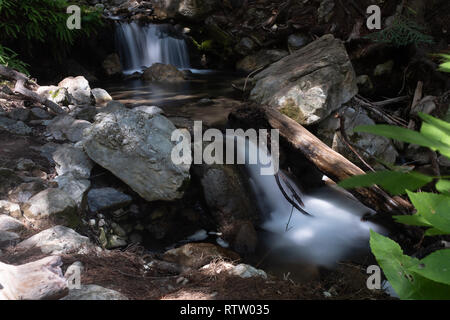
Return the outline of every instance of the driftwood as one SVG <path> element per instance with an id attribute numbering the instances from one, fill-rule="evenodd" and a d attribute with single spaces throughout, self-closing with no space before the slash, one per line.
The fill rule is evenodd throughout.
<path id="1" fill-rule="evenodd" d="M 25 75 L 19 72 L 5 66 L 0 65 L 0 76 L 10 80 L 16 81 L 14 92 L 21 95 L 27 99 L 37 102 L 47 107 L 54 112 L 58 114 L 64 113 L 64 110 L 57 104 L 41 96 L 34 91 L 27 88 L 27 86 L 36 89 L 40 87 L 37 84 L 33 82 Z"/>
<path id="2" fill-rule="evenodd" d="M 10 265 L 4 263 L 0 263 L 0 300 L 43 300 L 58 299 L 64 297 L 68 292 L 68 287 L 66 279 L 64 278 L 60 267 L 62 264 L 61 258 L 57 256 L 50 256 L 37 261 L 18 266 Z"/>
<path id="3" fill-rule="evenodd" d="M 341 181 L 352 176 L 365 174 L 365 172 L 340 154 L 334 151 L 297 122 L 282 114 L 278 110 L 268 107 L 258 107 L 240 111 L 245 116 L 241 118 L 239 109 L 229 118 L 236 121 L 240 125 L 248 125 L 247 121 L 264 121 L 261 125 L 268 125 L 274 129 L 278 129 L 280 137 L 287 141 L 291 146 L 299 152 L 320 171 L 334 181 Z M 411 204 L 401 198 L 393 198 L 377 186 L 367 188 L 361 188 L 350 191 L 364 204 L 380 213 L 391 214 L 407 214 L 411 212 L 413 208 Z M 246 112 L 257 109 L 257 113 L 253 115 L 257 119 L 245 119 Z"/>

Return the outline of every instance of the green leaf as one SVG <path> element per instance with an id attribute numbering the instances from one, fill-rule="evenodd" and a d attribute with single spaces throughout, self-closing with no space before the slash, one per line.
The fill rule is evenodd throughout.
<path id="1" fill-rule="evenodd" d="M 446 180 L 442 179 L 438 181 L 436 185 L 436 189 L 440 192 L 447 195 L 450 195 L 450 180 Z"/>
<path id="2" fill-rule="evenodd" d="M 450 286 L 450 249 L 442 249 L 444 250 L 439 250 L 432 253 L 420 261 L 418 265 L 413 265 L 409 270 L 414 272 L 426 278 L 437 282 L 446 284 Z"/>
<path id="3" fill-rule="evenodd" d="M 408 172 L 386 171 L 378 171 L 380 172 L 369 173 L 365 175 L 357 175 L 344 180 L 339 183 L 340 186 L 347 189 L 361 187 L 368 187 L 376 184 L 383 188 L 393 195 L 398 195 L 405 194 L 407 190 L 416 190 L 431 182 L 434 178 L 415 172 Z"/>
<path id="4" fill-rule="evenodd" d="M 430 280 L 410 270 L 419 264 L 419 260 L 405 255 L 399 245 L 394 241 L 371 230 L 370 244 L 372 251 L 388 280 L 397 294 L 402 299 L 450 299 L 450 286 Z"/>
<path id="5" fill-rule="evenodd" d="M 425 218 L 420 215 L 416 214 L 412 215 L 408 215 L 394 216 L 393 217 L 397 222 L 402 223 L 408 225 L 415 226 L 432 227 L 432 226 Z"/>
<path id="6" fill-rule="evenodd" d="M 422 120 L 427 122 L 439 128 L 444 131 L 449 135 L 450 135 L 450 123 L 434 117 L 430 115 L 419 112 L 419 116 Z"/>
<path id="7" fill-rule="evenodd" d="M 427 221 L 435 228 L 443 231 L 450 235 L 450 197 L 445 195 L 440 194 L 426 193 L 425 192 L 415 193 L 408 191 L 409 198 L 417 210 L 417 214 L 423 217 Z"/>
<path id="8" fill-rule="evenodd" d="M 427 230 L 426 229 L 425 236 L 435 236 L 448 235 L 448 233 L 444 231 L 440 230 L 436 228 L 431 228 Z"/>

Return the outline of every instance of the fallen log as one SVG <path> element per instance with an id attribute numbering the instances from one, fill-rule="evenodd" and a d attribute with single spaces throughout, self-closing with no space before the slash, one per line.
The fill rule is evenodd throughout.
<path id="1" fill-rule="evenodd" d="M 35 89 L 40 88 L 37 84 L 33 82 L 25 75 L 6 66 L 0 65 L 0 76 L 10 80 L 16 81 L 14 92 L 21 95 L 27 99 L 37 102 L 47 107 L 54 112 L 58 114 L 64 113 L 64 110 L 57 104 L 41 96 L 35 92 L 27 88 L 27 86 L 33 87 Z"/>
<path id="2" fill-rule="evenodd" d="M 253 126 L 258 124 L 245 123 L 245 116 L 240 117 L 239 113 L 245 114 L 251 112 L 257 113 L 252 115 L 260 125 L 264 126 L 263 121 L 272 129 L 278 129 L 280 137 L 287 141 L 289 145 L 299 152 L 320 171 L 331 179 L 337 182 L 341 181 L 352 176 L 365 174 L 364 171 L 340 154 L 333 150 L 301 125 L 288 117 L 282 114 L 278 110 L 268 107 L 246 107 L 247 110 L 237 110 L 229 117 L 233 121 L 237 121 L 238 124 L 245 126 L 248 124 Z M 408 202 L 402 199 L 394 199 L 377 186 L 367 188 L 360 188 L 353 190 L 349 190 L 353 195 L 366 205 L 379 213 L 396 214 L 409 214 L 413 209 L 412 205 Z"/>
<path id="3" fill-rule="evenodd" d="M 61 269 L 62 262 L 60 256 L 50 256 L 37 261 L 17 266 L 5 264 L 0 262 L 0 300 L 48 300 L 59 299 L 68 294 L 68 287 L 66 279 L 63 277 Z"/>

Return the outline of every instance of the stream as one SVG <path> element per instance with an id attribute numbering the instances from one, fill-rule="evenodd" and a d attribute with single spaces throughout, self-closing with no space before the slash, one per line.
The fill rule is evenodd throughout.
<path id="1" fill-rule="evenodd" d="M 325 185 L 318 189 L 303 194 L 301 187 L 309 181 L 297 181 L 286 172 L 289 182 L 301 196 L 304 203 L 304 209 L 313 216 L 306 216 L 295 209 L 283 196 L 273 176 L 261 176 L 259 165 L 246 165 L 245 171 L 250 187 L 248 191 L 257 200 L 258 208 L 263 220 L 258 231 L 259 242 L 256 254 L 246 259 L 252 264 L 278 276 L 282 276 L 288 273 L 293 280 L 308 280 L 318 276 L 318 269 L 323 267 L 333 269 L 342 260 L 362 261 L 369 254 L 369 233 L 370 229 L 386 234 L 382 228 L 372 223 L 362 221 L 361 217 L 370 210 L 355 199 L 351 194 L 334 186 Z M 140 26 L 134 23 L 117 23 L 116 30 L 117 45 L 126 74 L 131 75 L 157 62 L 172 64 L 187 72 L 188 80 L 182 83 L 147 83 L 136 77 L 123 81 L 110 82 L 103 85 L 113 98 L 131 108 L 144 105 L 161 107 L 169 118 L 183 118 L 189 120 L 200 120 L 210 127 L 223 129 L 232 108 L 239 103 L 240 94 L 231 88 L 231 81 L 240 77 L 235 72 L 190 69 L 187 48 L 181 33 L 167 25 L 156 25 Z M 237 151 L 248 157 L 248 153 L 258 153 L 258 147 L 249 143 L 246 149 Z M 213 99 L 213 103 L 197 103 L 203 99 Z M 197 240 L 205 240 L 204 236 Z"/>

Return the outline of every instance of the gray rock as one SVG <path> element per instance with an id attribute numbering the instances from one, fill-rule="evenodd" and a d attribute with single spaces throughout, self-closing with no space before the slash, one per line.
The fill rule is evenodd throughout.
<path id="1" fill-rule="evenodd" d="M 163 114 L 164 112 L 162 109 L 156 106 L 138 106 L 138 107 L 131 109 L 134 111 L 138 111 L 146 113 L 153 116 L 154 115 Z"/>
<path id="2" fill-rule="evenodd" d="M 128 298 L 120 293 L 116 291 L 109 289 L 96 285 L 82 285 L 80 289 L 71 289 L 68 295 L 60 300 L 128 300 Z"/>
<path id="3" fill-rule="evenodd" d="M 18 204 L 14 203 L 4 200 L 0 200 L 0 214 L 4 215 L 8 215 L 15 218 L 19 218 L 23 216 L 22 215 L 20 207 Z"/>
<path id="4" fill-rule="evenodd" d="M 10 247 L 8 246 L 13 246 L 20 240 L 20 236 L 16 233 L 7 231 L 1 231 L 0 229 L 0 249 Z"/>
<path id="5" fill-rule="evenodd" d="M 93 167 L 93 163 L 88 157 L 84 151 L 81 147 L 76 147 L 69 144 L 65 144 L 60 146 L 57 150 L 53 152 L 53 159 L 56 164 L 56 171 L 58 175 L 63 175 L 70 172 L 72 176 L 76 178 L 87 179 L 90 177 L 91 171 Z"/>
<path id="6" fill-rule="evenodd" d="M 30 116 L 30 110 L 23 108 L 14 108 L 8 113 L 8 117 L 12 118 L 11 119 L 24 122 L 28 120 Z"/>
<path id="7" fill-rule="evenodd" d="M 67 173 L 57 177 L 53 180 L 58 183 L 58 188 L 64 191 L 74 200 L 78 207 L 80 207 L 82 203 L 85 194 L 91 185 L 90 180 L 86 179 L 78 179 L 74 177 L 71 173 Z"/>
<path id="8" fill-rule="evenodd" d="M 88 250 L 93 249 L 93 246 L 88 238 L 80 235 L 71 229 L 63 226 L 55 226 L 39 233 L 21 242 L 17 246 L 18 249 L 25 249 L 38 248 L 45 254 L 49 254 L 53 255 L 73 253 L 86 253 Z"/>
<path id="9" fill-rule="evenodd" d="M 71 110 L 69 114 L 69 115 L 77 119 L 92 122 L 94 121 L 95 117 L 98 112 L 96 107 L 94 106 L 78 106 Z"/>
<path id="10" fill-rule="evenodd" d="M 131 203 L 132 199 L 130 196 L 123 193 L 115 189 L 111 188 L 100 188 L 98 189 L 91 189 L 88 193 L 88 205 L 91 212 L 95 212 L 108 209 L 115 209 L 123 207 Z"/>
<path id="11" fill-rule="evenodd" d="M 184 81 L 184 74 L 173 65 L 159 63 L 155 63 L 145 70 L 142 77 L 145 81 L 156 82 L 180 82 Z"/>
<path id="12" fill-rule="evenodd" d="M 72 117 L 68 115 L 61 115 L 56 117 L 51 121 L 47 127 L 47 132 L 55 139 L 60 141 L 69 140 L 72 142 L 77 142 L 83 140 L 83 131 L 92 126 L 90 122 L 83 120 L 77 120 Z"/>
<path id="13" fill-rule="evenodd" d="M 369 164 L 375 166 L 376 164 L 372 157 L 378 158 L 385 162 L 393 164 L 399 154 L 390 140 L 386 138 L 366 133 L 356 133 L 353 131 L 356 126 L 363 125 L 374 125 L 375 123 L 368 115 L 364 109 L 360 108 L 347 108 L 344 114 L 346 134 L 352 144 L 362 150 L 366 150 L 366 153 L 360 153 Z M 340 126 L 339 119 L 334 118 L 330 118 L 320 124 L 318 131 L 318 137 L 328 145 L 351 161 L 359 165 L 363 165 L 360 160 L 348 147 L 341 139 L 339 130 Z M 373 156 L 369 157 L 367 153 Z"/>
<path id="14" fill-rule="evenodd" d="M 76 213 L 76 208 L 77 206 L 74 200 L 63 190 L 55 188 L 50 188 L 40 192 L 29 199 L 23 206 L 24 217 L 34 220 L 39 220 L 51 217 L 53 219 L 57 219 L 63 221 L 65 225 L 75 226 L 79 224 L 78 217 Z"/>
<path id="15" fill-rule="evenodd" d="M 263 270 L 254 268 L 255 267 L 245 264 L 239 264 L 230 270 L 229 274 L 238 276 L 242 278 L 248 278 L 261 277 L 265 279 L 267 279 L 267 275 Z"/>
<path id="16" fill-rule="evenodd" d="M 78 105 L 89 104 L 92 102 L 91 88 L 90 88 L 88 80 L 82 76 L 76 77 L 70 77 L 66 78 L 59 83 L 58 87 L 66 88 L 71 98 L 71 103 Z"/>
<path id="17" fill-rule="evenodd" d="M 31 133 L 32 129 L 26 125 L 26 124 L 21 121 L 17 121 L 4 117 L 0 117 L 0 130 L 3 130 L 13 134 L 22 135 L 27 135 Z"/>
<path id="18" fill-rule="evenodd" d="M 16 166 L 16 169 L 20 171 L 25 171 L 30 170 L 34 168 L 36 164 L 30 159 L 22 159 L 24 158 L 20 159 L 19 160 Z"/>
<path id="19" fill-rule="evenodd" d="M 41 108 L 32 108 L 31 111 L 32 118 L 33 117 L 37 119 L 50 119 L 51 117 L 51 115 L 46 111 Z"/>
<path id="20" fill-rule="evenodd" d="M 183 187 L 190 179 L 189 171 L 190 165 L 174 165 L 171 159 L 172 150 L 175 144 L 171 140 L 172 133 L 176 128 L 168 119 L 160 115 L 151 116 L 142 112 L 135 112 L 125 108 L 119 103 L 110 103 L 104 112 L 97 115 L 95 124 L 86 133 L 84 144 L 85 151 L 91 159 L 111 172 L 127 184 L 142 197 L 148 201 L 163 200 L 172 200 L 181 198 L 184 192 Z"/>
<path id="21" fill-rule="evenodd" d="M 100 105 L 108 102 L 113 100 L 112 98 L 106 90 L 100 88 L 96 88 L 91 90 L 93 96 L 95 100 L 96 105 Z"/>
<path id="22" fill-rule="evenodd" d="M 291 50 L 297 50 L 303 47 L 309 43 L 310 43 L 310 39 L 308 36 L 301 34 L 291 34 L 288 38 L 288 45 Z"/>
<path id="23" fill-rule="evenodd" d="M 14 218 L 4 214 L 0 214 L 0 231 L 11 231 L 9 232 L 24 230 L 25 226 L 22 222 Z"/>
<path id="24" fill-rule="evenodd" d="M 275 63 L 255 76 L 255 86 L 251 92 L 250 99 L 260 104 L 266 104 L 278 109 L 283 113 L 303 125 L 311 125 L 324 119 L 343 104 L 351 99 L 358 91 L 355 74 L 345 48 L 341 41 L 336 39 L 331 35 L 326 35 Z"/>
<path id="25" fill-rule="evenodd" d="M 282 50 L 268 50 L 264 49 L 259 51 L 254 54 L 248 56 L 237 62 L 236 67 L 239 71 L 240 70 L 247 72 L 251 72 L 261 68 L 263 68 L 289 55 L 288 51 Z"/>
<path id="26" fill-rule="evenodd" d="M 27 202 L 30 198 L 41 191 L 46 189 L 48 187 L 41 181 L 31 181 L 33 182 L 23 183 L 19 185 L 8 193 L 8 199 L 11 201 L 18 203 L 23 203 Z M 19 210 L 19 214 L 21 217 L 20 211 L 20 207 Z"/>
<path id="27" fill-rule="evenodd" d="M 67 88 L 55 86 L 42 86 L 38 88 L 37 93 L 43 97 L 55 103 L 60 105 L 67 106 L 70 102 L 70 96 L 68 91 Z"/>
<path id="28" fill-rule="evenodd" d="M 235 51 L 240 54 L 244 56 L 249 54 L 255 49 L 256 45 L 254 41 L 251 38 L 247 37 L 243 37 L 235 47 Z"/>

